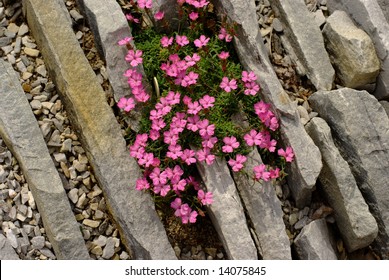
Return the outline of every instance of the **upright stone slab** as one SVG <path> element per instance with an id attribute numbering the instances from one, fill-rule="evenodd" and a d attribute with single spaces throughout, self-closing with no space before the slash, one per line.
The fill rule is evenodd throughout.
<path id="1" fill-rule="evenodd" d="M 377 1 L 381 8 L 383 12 L 387 22 L 389 22 L 389 2 L 386 0 L 377 0 Z"/>
<path id="2" fill-rule="evenodd" d="M 304 72 L 311 81 L 318 90 L 328 90 L 332 89 L 335 73 L 325 49 L 324 42 L 320 29 L 315 22 L 313 14 L 309 12 L 305 4 L 304 0 L 275 0 L 270 2 L 272 7 L 279 19 L 283 22 L 286 27 L 284 33 L 297 58 L 304 69 Z"/>
<path id="3" fill-rule="evenodd" d="M 56 254 L 57 259 L 89 259 L 89 255 L 84 242 L 79 226 L 76 221 L 63 187 L 62 182 L 51 158 L 40 129 L 22 88 L 19 82 L 19 78 L 10 64 L 0 59 L 0 90 L 1 94 L 0 103 L 0 135 L 17 159 L 21 167 L 38 207 L 48 237 Z"/>
<path id="4" fill-rule="evenodd" d="M 272 260 L 276 259 L 291 260 L 291 252 L 289 239 L 286 233 L 285 225 L 283 221 L 283 214 L 280 202 L 275 192 L 274 187 L 271 182 L 264 182 L 260 183 L 253 180 L 253 168 L 257 165 L 263 163 L 257 150 L 253 149 L 250 154 L 248 154 L 244 169 L 240 172 L 233 172 L 233 176 L 241 198 L 256 235 L 259 242 L 259 250 L 263 259 Z"/>
<path id="5" fill-rule="evenodd" d="M 197 163 L 198 170 L 206 186 L 207 190 L 213 193 L 214 203 L 208 207 L 208 212 L 226 252 L 229 259 L 238 260 L 258 259 L 256 248 L 250 234 L 241 201 L 234 182 L 231 176 L 225 160 L 220 158 L 216 158 L 215 162 L 209 166 L 204 163 Z"/>
<path id="6" fill-rule="evenodd" d="M 20 260 L 19 256 L 17 254 L 6 237 L 2 234 L 0 234 L 0 260 Z"/>
<path id="7" fill-rule="evenodd" d="M 327 7 L 332 14 L 336 10 L 342 10 L 349 14 L 352 19 L 368 34 L 373 41 L 379 58 L 381 62 L 381 71 L 377 81 L 377 85 L 374 94 L 379 100 L 389 98 L 389 24 L 384 14 L 376 0 L 356 0 L 352 1 L 348 0 L 327 0 Z"/>
<path id="8" fill-rule="evenodd" d="M 389 168 L 389 120 L 385 111 L 376 98 L 365 91 L 358 91 L 347 88 L 331 91 L 320 91 L 313 94 L 309 99 L 314 110 L 328 123 L 332 130 L 335 143 L 338 146 L 342 156 L 349 164 L 358 185 L 378 224 L 379 232 L 375 242 L 376 249 L 383 258 L 389 258 Z"/>
<path id="9" fill-rule="evenodd" d="M 104 92 L 97 80 L 93 71 L 84 55 L 74 34 L 58 4 L 52 1 L 36 0 L 24 0 L 23 5 L 26 16 L 33 35 L 40 47 L 50 74 L 56 85 L 69 116 L 92 166 L 97 180 L 102 188 L 110 211 L 121 232 L 121 237 L 134 259 L 176 259 L 174 252 L 168 241 L 165 230 L 156 213 L 151 197 L 147 194 L 135 190 L 135 181 L 142 175 L 134 159 L 130 158 L 122 133 L 113 113 L 106 101 Z"/>
<path id="10" fill-rule="evenodd" d="M 336 254 L 331 244 L 330 239 L 328 228 L 325 219 L 320 219 L 312 222 L 305 226 L 300 233 L 295 239 L 294 243 L 296 250 L 297 254 L 301 260 L 337 260 Z"/>
<path id="11" fill-rule="evenodd" d="M 285 144 L 292 146 L 295 154 L 295 159 L 290 166 L 288 173 L 288 182 L 297 205 L 302 207 L 310 202 L 312 189 L 314 187 L 322 166 L 320 152 L 306 132 L 300 121 L 299 114 L 295 105 L 291 103 L 290 99 L 283 89 L 276 75 L 268 58 L 267 51 L 263 43 L 259 30 L 258 24 L 256 20 L 255 5 L 253 1 L 245 0 L 215 0 L 214 3 L 220 16 L 227 15 L 230 20 L 237 23 L 236 30 L 237 34 L 234 40 L 235 46 L 241 62 L 246 71 L 254 71 L 258 78 L 258 83 L 262 86 L 261 94 L 264 100 L 271 104 L 275 113 L 280 120 L 280 128 L 282 137 Z"/>
<path id="12" fill-rule="evenodd" d="M 319 177 L 324 192 L 330 205 L 334 210 L 334 214 L 337 224 L 346 246 L 349 252 L 366 247 L 372 243 L 376 237 L 378 232 L 378 226 L 367 205 L 360 191 L 352 174 L 349 166 L 340 154 L 334 143 L 329 126 L 322 118 L 314 117 L 306 126 L 307 131 L 321 151 L 323 159 L 323 167 Z"/>

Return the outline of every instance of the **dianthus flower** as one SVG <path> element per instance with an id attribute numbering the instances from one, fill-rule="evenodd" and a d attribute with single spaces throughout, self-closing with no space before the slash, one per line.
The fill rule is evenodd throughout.
<path id="1" fill-rule="evenodd" d="M 209 205 L 213 203 L 213 193 L 211 192 L 204 192 L 204 191 L 200 189 L 198 192 L 197 196 L 201 203 L 201 204 L 205 205 Z"/>
<path id="2" fill-rule="evenodd" d="M 137 2 L 139 7 L 143 9 L 148 8 L 149 10 L 152 6 L 152 0 L 138 0 Z"/>
<path id="3" fill-rule="evenodd" d="M 281 149 L 278 150 L 278 155 L 282 156 L 283 157 L 284 157 L 287 162 L 292 162 L 294 157 L 293 149 L 291 147 L 287 147 L 285 150 L 281 148 Z"/>
<path id="4" fill-rule="evenodd" d="M 125 58 L 126 61 L 130 62 L 130 65 L 134 67 L 143 62 L 142 56 L 143 52 L 140 50 L 133 51 L 132 49 L 128 51 L 128 53 Z"/>
<path id="5" fill-rule="evenodd" d="M 156 21 L 157 20 L 158 21 L 163 19 L 164 17 L 164 12 L 162 11 L 157 11 L 159 12 L 155 13 L 154 17 Z"/>
<path id="6" fill-rule="evenodd" d="M 173 40 L 174 38 L 172 37 L 168 38 L 170 37 L 165 36 L 161 38 L 160 42 L 162 46 L 163 47 L 165 48 L 173 44 Z"/>
<path id="7" fill-rule="evenodd" d="M 224 137 L 223 141 L 225 145 L 222 147 L 222 151 L 225 153 L 229 153 L 234 152 L 232 151 L 240 146 L 240 144 L 234 136 L 230 136 L 232 137 Z"/>
<path id="8" fill-rule="evenodd" d="M 189 44 L 189 41 L 185 35 L 179 36 L 181 35 L 176 35 L 176 43 L 181 46 L 185 46 L 185 45 Z"/>
<path id="9" fill-rule="evenodd" d="M 244 156 L 240 154 L 239 153 L 236 157 L 236 159 L 232 159 L 232 157 L 228 162 L 228 163 L 232 168 L 233 171 L 236 172 L 240 171 L 243 167 L 243 165 L 246 161 L 248 159 Z"/>
<path id="10" fill-rule="evenodd" d="M 121 99 L 120 97 L 118 104 L 117 102 L 117 106 L 121 109 L 122 109 L 126 112 L 130 112 L 131 110 L 135 108 L 135 102 L 133 98 L 128 98 L 122 97 Z"/>
<path id="11" fill-rule="evenodd" d="M 227 92 L 231 92 L 231 90 L 233 90 L 237 89 L 237 84 L 235 79 L 233 79 L 229 80 L 227 77 L 223 77 L 221 82 L 220 87 L 221 88 Z"/>
<path id="12" fill-rule="evenodd" d="M 199 39 L 194 40 L 194 43 L 196 47 L 200 49 L 201 48 L 205 46 L 206 46 L 210 39 L 211 38 L 208 38 L 203 35 L 201 35 Z"/>

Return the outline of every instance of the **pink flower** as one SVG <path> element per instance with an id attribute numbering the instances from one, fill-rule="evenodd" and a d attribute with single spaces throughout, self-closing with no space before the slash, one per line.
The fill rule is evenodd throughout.
<path id="1" fill-rule="evenodd" d="M 164 143 L 168 144 L 169 145 L 176 145 L 179 138 L 179 136 L 172 131 L 170 130 L 168 130 L 164 132 Z"/>
<path id="2" fill-rule="evenodd" d="M 196 115 L 200 112 L 202 108 L 198 101 L 194 101 L 196 102 L 189 102 L 188 107 L 187 113 L 189 114 Z"/>
<path id="3" fill-rule="evenodd" d="M 130 14 L 126 14 L 126 17 L 128 21 L 136 23 L 138 23 L 141 21 L 139 19 L 135 18 Z"/>
<path id="4" fill-rule="evenodd" d="M 136 138 L 135 143 L 141 146 L 145 147 L 147 143 L 148 137 L 147 133 L 142 133 L 144 134 L 137 134 Z"/>
<path id="5" fill-rule="evenodd" d="M 215 158 L 215 155 L 211 154 L 209 148 L 204 148 L 204 149 L 197 151 L 197 157 L 198 161 L 202 162 L 204 161 L 209 165 L 210 165 L 214 162 Z"/>
<path id="6" fill-rule="evenodd" d="M 159 139 L 160 135 L 159 131 L 154 129 L 151 129 L 149 133 L 149 135 L 150 139 L 154 141 L 158 139 Z"/>
<path id="7" fill-rule="evenodd" d="M 218 36 L 219 39 L 221 40 L 225 40 L 227 42 L 231 42 L 232 40 L 232 36 L 229 34 L 227 32 L 225 28 L 221 28 L 220 32 Z"/>
<path id="8" fill-rule="evenodd" d="M 182 150 L 181 146 L 177 144 L 173 145 L 169 145 L 168 150 L 169 150 L 166 155 L 168 157 L 174 160 L 175 160 L 182 156 L 183 153 Z"/>
<path id="9" fill-rule="evenodd" d="M 140 50 L 136 50 L 136 52 L 132 49 L 128 51 L 128 53 L 125 58 L 126 61 L 130 62 L 130 65 L 134 67 L 143 62 L 142 56 L 143 52 Z"/>
<path id="10" fill-rule="evenodd" d="M 195 21 L 199 16 L 197 12 L 191 12 L 189 15 L 190 20 Z"/>
<path id="11" fill-rule="evenodd" d="M 201 48 L 205 46 L 206 46 L 210 39 L 211 38 L 208 38 L 203 35 L 201 35 L 199 39 L 194 40 L 194 43 L 197 48 Z"/>
<path id="12" fill-rule="evenodd" d="M 247 95 L 252 95 L 252 96 L 256 95 L 260 88 L 258 84 L 255 82 L 247 82 L 246 84 L 245 82 L 245 87 L 244 94 Z"/>
<path id="13" fill-rule="evenodd" d="M 181 157 L 181 158 L 187 165 L 191 165 L 191 164 L 196 162 L 196 160 L 194 156 L 195 156 L 195 151 L 189 149 L 185 149 L 182 154 Z"/>
<path id="14" fill-rule="evenodd" d="M 181 198 L 175 198 L 175 200 L 171 202 L 170 206 L 175 210 L 179 209 L 181 207 L 182 203 L 182 202 Z"/>
<path id="15" fill-rule="evenodd" d="M 186 87 L 197 83 L 197 79 L 199 75 L 196 73 L 192 71 L 190 72 L 189 73 L 189 74 L 185 76 L 183 80 L 181 82 L 181 86 Z"/>
<path id="16" fill-rule="evenodd" d="M 262 141 L 262 135 L 255 130 L 251 130 L 249 133 L 244 135 L 244 139 L 247 145 L 249 146 L 260 145 Z"/>
<path id="17" fill-rule="evenodd" d="M 122 109 L 126 112 L 130 112 L 131 110 L 135 108 L 135 102 L 133 98 L 128 98 L 122 97 L 121 99 L 120 97 L 118 104 L 117 102 L 117 106 L 121 109 Z"/>
<path id="18" fill-rule="evenodd" d="M 222 51 L 218 56 L 221 60 L 226 60 L 229 56 L 229 52 Z"/>
<path id="19" fill-rule="evenodd" d="M 150 184 L 148 182 L 146 178 L 141 178 L 136 181 L 136 190 L 141 190 L 148 189 L 150 188 Z"/>
<path id="20" fill-rule="evenodd" d="M 161 38 L 160 42 L 162 46 L 163 47 L 165 48 L 173 44 L 173 37 L 170 37 L 170 38 L 166 36 L 165 36 Z"/>
<path id="21" fill-rule="evenodd" d="M 162 129 L 166 126 L 166 124 L 163 119 L 155 119 L 157 120 L 153 120 L 152 123 L 151 128 L 154 130 L 158 131 Z"/>
<path id="22" fill-rule="evenodd" d="M 185 58 L 186 63 L 187 61 L 186 65 L 187 67 L 191 67 L 197 64 L 195 63 L 197 62 L 202 58 L 196 53 L 195 52 L 192 56 L 192 57 L 188 55 Z"/>
<path id="23" fill-rule="evenodd" d="M 234 161 L 234 159 L 230 159 L 228 162 L 228 163 L 232 168 L 233 171 L 236 172 L 240 171 L 243 167 L 243 165 L 246 161 L 248 159 L 244 156 L 240 154 L 239 153 Z"/>
<path id="24" fill-rule="evenodd" d="M 167 177 L 165 173 L 163 171 L 161 174 L 161 171 L 159 167 L 155 167 L 150 174 L 149 177 L 153 182 L 154 186 L 161 185 L 163 185 L 167 183 Z"/>
<path id="25" fill-rule="evenodd" d="M 133 37 L 126 37 L 118 41 L 118 45 L 126 45 L 130 43 L 133 39 Z"/>
<path id="26" fill-rule="evenodd" d="M 200 201 L 203 205 L 209 205 L 213 203 L 213 196 L 212 192 L 206 192 L 206 193 L 202 190 L 200 189 L 198 192 L 197 196 Z"/>
<path id="27" fill-rule="evenodd" d="M 153 188 L 154 193 L 158 194 L 158 193 L 163 197 L 167 195 L 170 190 L 171 189 L 169 185 L 158 185 L 154 186 L 154 190 Z"/>
<path id="28" fill-rule="evenodd" d="M 210 137 L 214 135 L 215 127 L 215 125 L 213 124 L 209 125 L 208 123 L 209 123 L 207 119 L 203 120 L 198 123 L 199 131 L 200 136 L 204 139 L 209 139 Z"/>
<path id="29" fill-rule="evenodd" d="M 253 71 L 247 72 L 248 71 L 243 71 L 242 74 L 242 81 L 247 83 L 254 82 L 257 80 L 257 77 Z"/>
<path id="30" fill-rule="evenodd" d="M 231 92 L 231 90 L 233 90 L 237 89 L 237 84 L 235 79 L 231 79 L 231 82 L 227 77 L 223 77 L 221 82 L 220 87 L 221 88 L 227 92 Z"/>
<path id="31" fill-rule="evenodd" d="M 282 156 L 283 157 L 284 157 L 287 162 L 292 162 L 294 157 L 293 149 L 291 147 L 287 147 L 284 151 L 282 148 L 278 150 L 278 155 Z"/>
<path id="32" fill-rule="evenodd" d="M 259 146 L 263 149 L 267 149 L 271 152 L 274 152 L 276 148 L 277 141 L 275 139 L 271 139 L 271 136 L 269 132 L 265 130 L 264 130 L 260 132 L 262 137 L 262 140 Z"/>
<path id="33" fill-rule="evenodd" d="M 130 156 L 135 158 L 138 159 L 142 158 L 144 156 L 145 152 L 145 148 L 136 143 L 133 144 L 135 145 L 130 146 Z"/>
<path id="34" fill-rule="evenodd" d="M 138 0 L 137 2 L 139 7 L 143 9 L 146 8 L 150 9 L 152 6 L 152 0 Z"/>
<path id="35" fill-rule="evenodd" d="M 270 176 L 271 179 L 275 179 L 279 177 L 280 173 L 280 169 L 277 167 L 278 168 L 269 170 Z"/>
<path id="36" fill-rule="evenodd" d="M 202 142 L 202 146 L 203 148 L 207 148 L 212 149 L 217 142 L 218 141 L 217 137 L 210 137 L 210 138 L 203 141 Z"/>
<path id="37" fill-rule="evenodd" d="M 240 144 L 234 136 L 230 137 L 224 137 L 223 142 L 226 144 L 222 147 L 222 151 L 225 153 L 229 153 L 234 152 L 232 151 L 240 146 Z"/>
<path id="38" fill-rule="evenodd" d="M 186 105 L 190 104 L 188 103 L 192 101 L 192 98 L 186 95 L 185 95 L 183 99 L 183 103 Z"/>
<path id="39" fill-rule="evenodd" d="M 181 46 L 185 46 L 185 45 L 189 44 L 189 41 L 185 35 L 179 36 L 181 35 L 176 35 L 176 43 Z"/>
<path id="40" fill-rule="evenodd" d="M 184 224 L 190 223 L 194 223 L 196 222 L 196 218 L 198 214 L 196 211 L 192 211 L 188 204 L 182 204 L 175 212 L 175 216 L 180 217 L 181 217 L 183 225 Z"/>
<path id="41" fill-rule="evenodd" d="M 204 109 L 210 108 L 214 106 L 215 98 L 208 95 L 206 95 L 202 97 L 199 101 L 199 102 Z"/>
<path id="42" fill-rule="evenodd" d="M 151 166 L 152 164 L 153 166 L 154 161 L 154 157 L 153 153 L 145 153 L 144 152 L 143 157 L 142 157 L 138 159 L 138 164 L 142 166 L 145 166 L 146 168 Z"/>
<path id="43" fill-rule="evenodd" d="M 198 124 L 200 121 L 200 117 L 197 115 L 193 115 L 195 116 L 188 117 L 187 122 L 187 126 L 186 124 L 187 129 L 191 130 L 191 131 L 195 132 L 199 130 Z"/>
<path id="44" fill-rule="evenodd" d="M 180 102 L 180 93 L 178 92 L 169 91 L 168 95 L 166 97 L 166 101 L 169 105 L 173 105 L 181 103 Z"/>
<path id="45" fill-rule="evenodd" d="M 163 19 L 164 17 L 164 12 L 162 11 L 157 11 L 159 12 L 155 13 L 154 17 L 156 21 L 157 20 L 158 21 Z"/>
<path id="46" fill-rule="evenodd" d="M 181 191 L 184 191 L 185 189 L 185 185 L 186 187 L 187 183 L 185 179 L 181 179 L 180 181 L 174 184 L 173 185 L 172 187 L 175 192 L 177 193 Z"/>
<path id="47" fill-rule="evenodd" d="M 253 169 L 256 181 L 257 180 L 263 179 L 265 181 L 269 181 L 270 179 L 270 172 L 267 172 L 266 169 L 266 165 L 262 164 L 259 165 L 254 167 Z"/>

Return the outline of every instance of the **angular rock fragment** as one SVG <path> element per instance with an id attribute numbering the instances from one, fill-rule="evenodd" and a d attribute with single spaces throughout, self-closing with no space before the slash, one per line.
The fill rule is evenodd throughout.
<path id="1" fill-rule="evenodd" d="M 17 254 L 6 237 L 2 234 L 0 234 L 0 260 L 20 260 L 19 256 Z"/>
<path id="2" fill-rule="evenodd" d="M 337 75 L 343 86 L 353 88 L 359 88 L 365 85 L 370 84 L 375 82 L 380 70 L 380 62 L 378 58 L 372 41 L 368 35 L 363 30 L 356 27 L 345 11 L 335 11 L 332 15 L 327 18 L 327 22 L 323 29 L 323 34 L 325 39 L 326 47 L 330 56 L 331 62 L 337 71 Z"/>
<path id="3" fill-rule="evenodd" d="M 322 118 L 315 117 L 306 125 L 306 129 L 322 153 L 323 163 L 323 167 L 319 177 L 322 188 L 330 205 L 334 210 L 334 214 L 338 227 L 349 252 L 366 247 L 373 242 L 377 235 L 378 231 L 378 226 L 367 205 L 355 181 L 347 162 L 343 159 L 333 141 L 330 128 Z"/>
<path id="4" fill-rule="evenodd" d="M 332 91 L 319 91 L 313 94 L 309 99 L 314 110 L 328 123 L 332 130 L 335 143 L 339 149 L 342 156 L 349 164 L 352 172 L 361 191 L 371 211 L 377 222 L 379 229 L 379 233 L 373 245 L 382 258 L 389 258 L 389 172 L 389 120 L 386 112 L 374 96 L 370 95 L 367 91 L 359 91 L 347 88 L 344 88 Z"/>

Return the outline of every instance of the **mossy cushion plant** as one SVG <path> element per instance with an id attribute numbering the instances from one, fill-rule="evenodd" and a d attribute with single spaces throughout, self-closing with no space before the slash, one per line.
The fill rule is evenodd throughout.
<path id="1" fill-rule="evenodd" d="M 277 146 L 279 122 L 268 104 L 260 100 L 258 93 L 260 89 L 256 75 L 252 72 L 243 71 L 231 43 L 234 36 L 234 27 L 225 21 L 217 22 L 211 3 L 204 0 L 178 0 L 179 27 L 186 26 L 170 33 L 157 32 L 153 26 L 146 26 L 144 19 L 151 16 L 152 0 L 129 1 L 130 13 L 126 15 L 133 30 L 134 37 L 121 39 L 118 45 L 128 47 L 128 55 L 124 58 L 129 64 L 129 69 L 124 74 L 132 91 L 130 96 L 121 98 L 117 105 L 127 114 L 137 106 L 143 115 L 139 133 L 130 134 L 130 155 L 135 158 L 142 169 L 144 175 L 136 181 L 136 189 L 150 191 L 159 203 L 168 203 L 182 223 L 195 223 L 198 215 L 204 213 L 203 206 L 213 204 L 213 195 L 205 190 L 193 177 L 197 161 L 211 166 L 217 156 L 225 157 L 232 172 L 241 172 L 247 159 L 246 156 L 253 147 L 258 149 L 266 164 L 256 165 L 249 176 L 257 180 L 282 180 L 286 174 L 284 170 L 285 164 L 292 161 L 294 156 L 291 146 L 284 149 Z M 231 117 L 240 112 L 242 107 L 248 124 L 244 126 L 233 122 Z M 158 11 L 154 16 L 154 20 L 161 21 L 162 25 L 167 26 L 169 20 L 164 18 L 164 11 Z M 147 92 L 143 83 L 148 77 L 149 83 L 154 85 L 154 93 Z M 142 63 L 146 74 L 145 78 L 136 68 Z M 136 45 L 136 50 L 132 46 L 132 40 Z"/>

